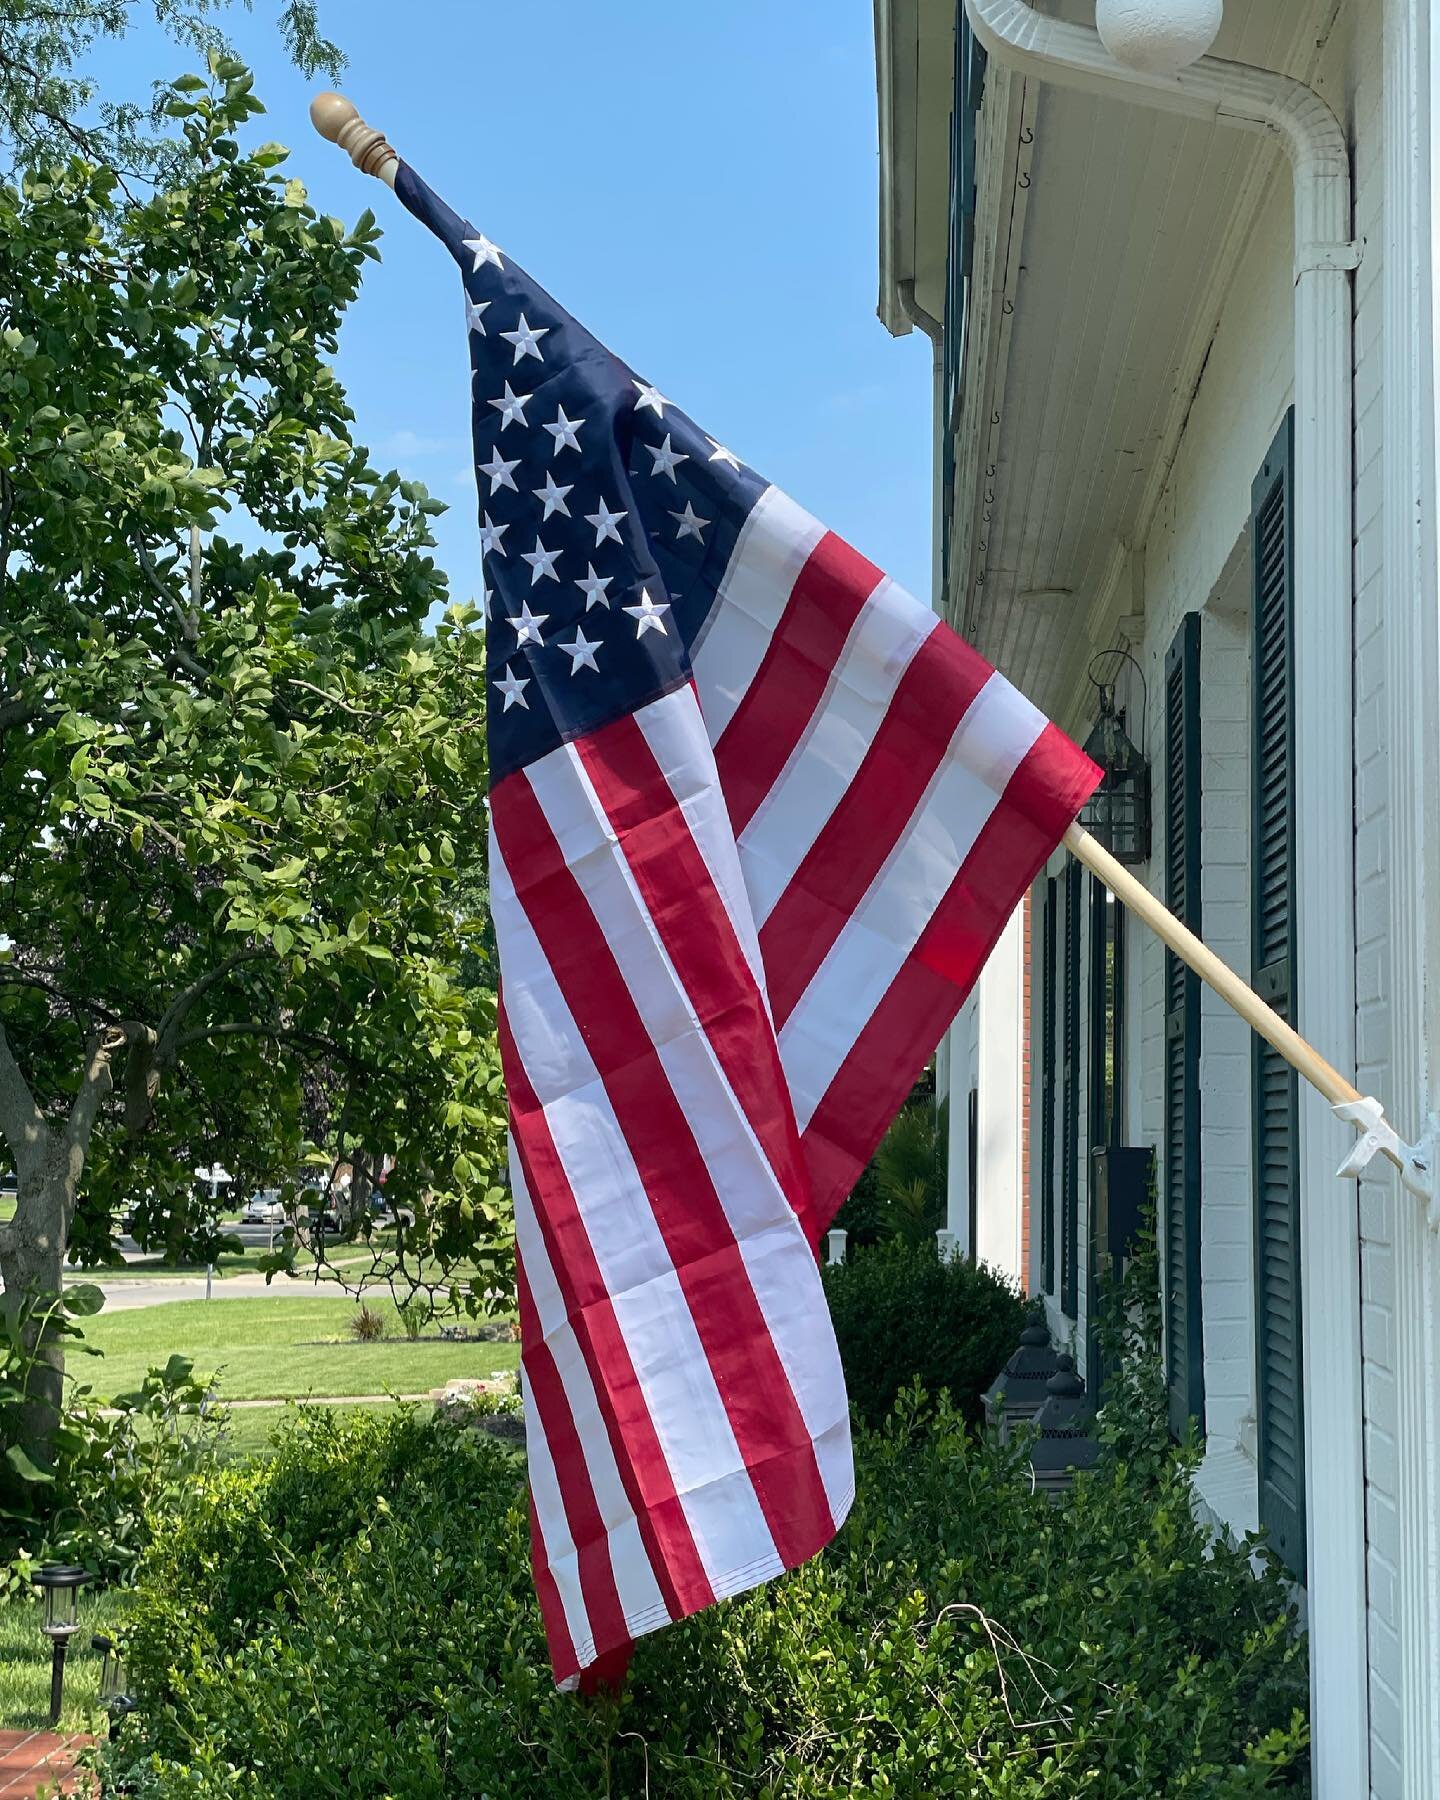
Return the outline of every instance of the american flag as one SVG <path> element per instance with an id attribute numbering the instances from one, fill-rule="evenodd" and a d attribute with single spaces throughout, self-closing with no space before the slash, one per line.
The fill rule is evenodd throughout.
<path id="1" fill-rule="evenodd" d="M 445 244 L 463 271 L 487 604 L 492 900 L 501 974 L 501 1045 L 509 1099 L 535 1581 L 557 1681 L 616 1666 L 636 1638 L 800 1564 L 835 1535 L 854 1496 L 846 1393 L 813 1248 L 881 1138 L 1020 898 L 1099 778 L 1088 759 L 944 624 L 607 351 L 483 234 L 457 216 L 402 163 L 395 192 Z"/>

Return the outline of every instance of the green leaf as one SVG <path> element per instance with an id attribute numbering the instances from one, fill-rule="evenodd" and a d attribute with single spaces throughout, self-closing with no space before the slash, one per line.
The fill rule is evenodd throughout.
<path id="1" fill-rule="evenodd" d="M 66 1312 L 75 1317 L 87 1317 L 97 1315 L 105 1306 L 105 1293 L 99 1286 L 92 1284 L 67 1285 L 62 1294 L 62 1304 Z"/>
<path id="2" fill-rule="evenodd" d="M 11 1445 L 5 1452 L 5 1462 L 21 1480 L 32 1483 L 53 1483 L 55 1479 L 54 1473 L 38 1465 L 20 1445 Z"/>

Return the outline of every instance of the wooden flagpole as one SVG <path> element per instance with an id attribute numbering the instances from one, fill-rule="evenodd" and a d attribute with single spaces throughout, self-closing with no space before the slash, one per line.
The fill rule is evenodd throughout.
<path id="1" fill-rule="evenodd" d="M 1089 833 L 1076 822 L 1067 831 L 1062 843 L 1132 912 L 1145 922 L 1177 957 L 1189 967 L 1292 1066 L 1324 1096 L 1331 1106 L 1361 1101 L 1361 1093 L 1150 892 Z"/>
<path id="2" fill-rule="evenodd" d="M 1430 1156 L 1435 1127 L 1421 1146 L 1405 1145 L 1385 1120 L 1377 1101 L 1367 1099 L 1077 822 L 1068 829 L 1062 841 L 1079 862 L 1091 870 L 1120 902 L 1150 927 L 1168 948 L 1262 1037 L 1361 1134 L 1360 1142 L 1340 1173 L 1357 1177 L 1375 1154 L 1383 1154 L 1401 1170 L 1407 1186 L 1430 1203 L 1431 1224 L 1440 1230 L 1440 1201 Z M 310 107 L 310 117 L 319 135 L 337 144 L 360 170 L 393 187 L 399 158 L 382 133 L 363 122 L 352 102 L 336 92 L 317 94 Z"/>

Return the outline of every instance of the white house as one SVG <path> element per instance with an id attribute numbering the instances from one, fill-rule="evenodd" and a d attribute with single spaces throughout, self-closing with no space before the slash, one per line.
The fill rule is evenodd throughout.
<path id="1" fill-rule="evenodd" d="M 927 330 L 936 349 L 937 605 L 1012 679 L 1082 741 L 1098 723 L 1101 679 L 1152 773 L 1151 844 L 1134 871 L 1415 1139 L 1440 1097 L 1440 605 L 1437 601 L 1432 106 L 1439 53 L 1424 0 L 1228 0 L 1212 54 L 1176 73 L 1146 73 L 1111 57 L 1094 29 L 1095 0 L 876 0 L 881 152 L 881 318 L 892 331 Z M 1022 1270 L 1086 1370 L 1113 1147 L 1154 1154 L 1173 1421 L 1203 1434 L 1200 1494 L 1216 1520 L 1242 1530 L 1264 1524 L 1302 1591 L 1311 1635 L 1315 1788 L 1321 1800 L 1436 1800 L 1440 1793 L 1440 1241 L 1420 1200 L 1379 1160 L 1358 1185 L 1335 1177 L 1355 1133 L 1063 854 L 1055 857 L 950 1037 L 942 1069 L 950 1126 L 951 1225 L 978 1254 Z M 1152 0 L 1132 9 L 1165 35 L 1199 0 Z"/>

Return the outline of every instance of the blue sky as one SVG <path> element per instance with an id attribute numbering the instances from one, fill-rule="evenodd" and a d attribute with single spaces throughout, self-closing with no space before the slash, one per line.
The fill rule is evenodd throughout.
<path id="1" fill-rule="evenodd" d="M 433 188 L 522 264 L 597 335 L 746 460 L 923 599 L 929 592 L 930 356 L 923 336 L 892 340 L 875 317 L 877 160 L 870 0 L 474 0 L 321 0 L 321 22 L 351 59 L 341 86 Z M 380 461 L 422 481 L 453 509 L 437 522 L 438 554 L 458 598 L 478 592 L 479 563 L 467 419 L 468 364 L 459 284 L 447 255 L 386 191 L 314 134 L 305 111 L 313 88 L 287 62 L 272 22 L 277 0 L 257 0 L 253 16 L 237 9 L 226 25 L 269 111 L 256 132 L 292 147 L 291 165 L 321 209 L 350 221 L 369 204 L 387 233 L 343 331 L 339 364 L 364 439 Z M 102 78 L 108 93 L 141 97 L 150 78 L 186 67 L 187 56 L 150 25 L 106 50 Z"/>

